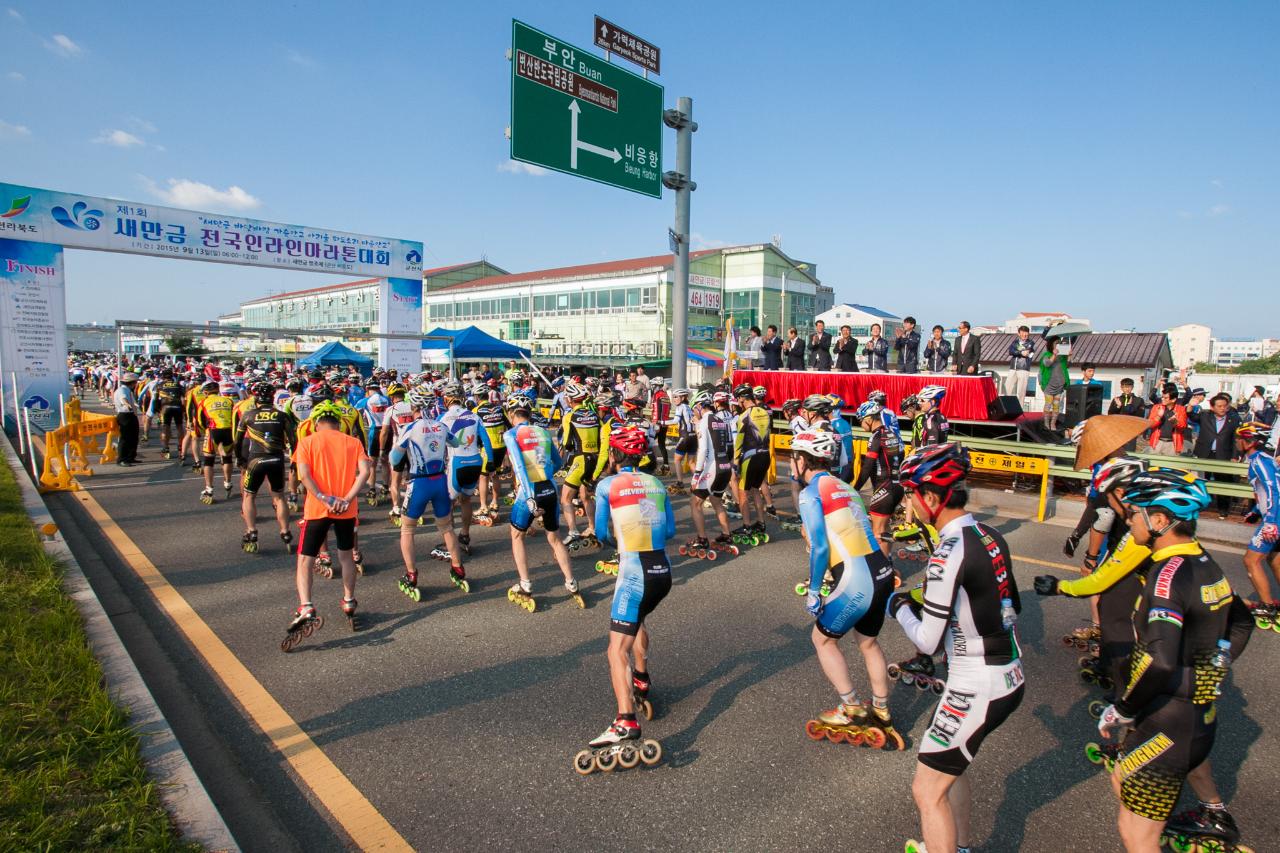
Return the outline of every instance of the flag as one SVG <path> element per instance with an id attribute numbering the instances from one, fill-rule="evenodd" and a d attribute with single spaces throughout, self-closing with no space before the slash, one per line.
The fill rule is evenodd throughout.
<path id="1" fill-rule="evenodd" d="M 737 345 L 736 334 L 733 325 L 733 319 L 731 314 L 726 321 L 724 355 L 724 376 L 730 380 L 732 377 L 737 356 Z"/>

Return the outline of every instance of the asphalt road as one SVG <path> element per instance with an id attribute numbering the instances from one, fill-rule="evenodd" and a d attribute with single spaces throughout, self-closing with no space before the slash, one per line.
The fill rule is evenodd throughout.
<path id="1" fill-rule="evenodd" d="M 803 724 L 836 700 L 812 653 L 809 617 L 791 588 L 806 574 L 804 545 L 797 534 L 775 532 L 774 541 L 733 559 L 711 562 L 673 557 L 675 586 L 652 619 L 655 719 L 643 729 L 666 749 L 660 767 L 579 778 L 570 757 L 610 721 L 613 711 L 604 652 L 613 579 L 594 572 L 595 553 L 573 559 L 589 608 L 582 612 L 567 599 L 545 542 L 530 547 L 538 609 L 533 615 L 505 601 L 514 576 L 505 525 L 474 529 L 470 596 L 452 589 L 444 564 L 426 558 L 436 536 L 420 527 L 421 604 L 399 594 L 398 530 L 385 521 L 385 508 L 365 511 L 361 539 L 368 571 L 356 590 L 368 627 L 353 635 L 339 613 L 340 582 L 317 580 L 314 600 L 329 622 L 289 655 L 278 650 L 294 602 L 293 562 L 264 522 L 261 554 L 242 553 L 237 500 L 202 506 L 197 475 L 162 461 L 155 443 L 141 449 L 148 461 L 132 469 L 106 468 L 86 483 L 92 494 L 255 676 L 399 832 L 418 849 L 754 850 L 797 849 L 896 851 L 920 830 L 910 791 L 914 755 L 809 741 Z M 1097 735 L 1085 706 L 1099 692 L 1077 681 L 1076 653 L 1059 640 L 1089 614 L 1086 602 L 1036 598 L 1030 579 L 1051 569 L 1018 559 L 1014 567 L 1025 605 L 1018 628 L 1025 648 L 1027 695 L 1020 709 L 985 745 L 974 765 L 973 844 L 980 850 L 1114 850 L 1116 809 L 1106 777 L 1083 757 L 1082 746 Z M 350 842 L 218 684 L 69 495 L 52 499 L 63 528 L 209 788 L 245 850 L 344 849 Z M 1251 846 L 1264 851 L 1280 831 L 1272 796 L 1280 785 L 1280 750 L 1261 727 L 1280 697 L 1264 666 L 1280 637 L 1257 632 L 1224 693 L 1214 760 L 1216 777 Z M 994 516 L 1016 557 L 1061 562 L 1062 527 Z M 890 699 L 896 724 L 913 745 L 921 737 L 937 697 L 896 684 Z M 881 636 L 890 660 L 905 660 L 913 650 L 892 621 Z M 1238 553 L 1213 548 L 1239 590 L 1249 589 Z M 869 691 L 859 655 L 846 643 L 855 683 L 864 699 Z M 908 584 L 915 581 L 922 563 L 902 563 Z M 678 497 L 682 535 L 688 530 L 686 500 Z"/>

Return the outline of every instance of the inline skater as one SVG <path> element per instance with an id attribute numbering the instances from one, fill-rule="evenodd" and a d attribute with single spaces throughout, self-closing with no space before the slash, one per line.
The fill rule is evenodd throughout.
<path id="1" fill-rule="evenodd" d="M 367 436 L 367 452 L 370 457 L 373 471 L 368 484 L 368 497 L 374 506 L 383 496 L 389 494 L 390 469 L 386 453 L 383 446 L 382 427 L 391 404 L 390 400 L 382 391 L 381 385 L 375 378 L 365 382 L 366 396 L 355 405 L 362 415 Z M 379 472 L 383 473 L 381 483 L 379 479 Z"/>
<path id="2" fill-rule="evenodd" d="M 947 390 L 942 386 L 930 385 L 924 387 L 915 395 L 920 411 L 920 428 L 919 441 L 913 444 L 913 451 L 931 445 L 945 443 L 948 439 L 950 423 L 940 409 Z"/>
<path id="3" fill-rule="evenodd" d="M 874 493 L 867 507 L 876 540 L 884 555 L 891 558 L 893 537 L 889 535 L 889 524 L 904 495 L 904 490 L 897 480 L 903 456 L 901 442 L 895 434 L 884 422 L 882 405 L 870 401 L 861 405 L 855 414 L 862 428 L 871 434 L 857 480 L 852 487 L 858 492 L 869 480 Z"/>
<path id="4" fill-rule="evenodd" d="M 564 542 L 572 552 L 594 543 L 589 534 L 578 534 L 574 503 L 575 497 L 583 507 L 585 513 L 592 513 L 590 491 L 600 452 L 601 416 L 587 401 L 586 388 L 569 382 L 565 389 L 566 398 L 570 401 L 570 410 L 562 419 L 559 444 L 562 452 L 567 458 L 567 471 L 561 490 L 561 504 L 569 532 Z"/>
<path id="5" fill-rule="evenodd" d="M 660 475 L 664 476 L 670 473 L 670 464 L 667 445 L 667 429 L 671 421 L 672 401 L 666 390 L 666 380 L 661 377 L 655 377 L 650 382 L 650 398 L 649 403 L 653 425 L 655 429 L 655 441 L 657 453 L 661 458 Z"/>
<path id="6" fill-rule="evenodd" d="M 391 459 L 391 449 L 400 442 L 406 432 L 416 421 L 418 416 L 413 407 L 406 401 L 407 389 L 396 381 L 387 388 L 387 396 L 391 403 L 384 417 L 381 433 L 382 446 L 388 457 L 390 471 L 389 482 L 389 495 L 392 505 L 388 515 L 395 526 L 401 524 L 402 500 L 402 484 L 409 462 L 407 455 L 400 457 L 398 461 Z"/>
<path id="7" fill-rule="evenodd" d="M 938 530 L 939 542 L 928 565 L 919 616 L 909 593 L 897 592 L 890 597 L 888 608 L 921 654 L 932 654 L 941 646 L 947 655 L 949 671 L 941 698 L 920 748 L 913 787 L 926 847 L 935 851 L 968 850 L 970 829 L 970 785 L 963 775 L 986 737 L 998 728 L 1022 702 L 1025 683 L 1015 623 L 1020 601 L 1007 546 L 999 532 L 975 520 L 965 509 L 968 497 L 965 479 L 970 469 L 968 452 L 955 444 L 936 444 L 913 453 L 902 463 L 900 479 L 919 515 Z"/>
<path id="8" fill-rule="evenodd" d="M 430 506 L 439 533 L 450 556 L 450 581 L 465 593 L 470 590 L 460 558 L 461 551 L 452 526 L 452 502 L 449 496 L 447 469 L 448 448 L 454 440 L 445 425 L 426 416 L 432 402 L 428 394 L 415 390 L 408 393 L 409 403 L 417 418 L 404 431 L 391 450 L 390 460 L 394 468 L 403 462 L 408 481 L 401 511 L 405 521 L 400 526 L 400 548 L 406 571 L 399 583 L 401 591 L 415 601 L 421 601 L 414 549 L 414 536 L 418 522 Z"/>
<path id="9" fill-rule="evenodd" d="M 648 447 L 648 440 L 641 430 L 624 424 L 611 433 L 609 451 L 612 473 L 597 485 L 593 535 L 600 541 L 615 540 L 620 556 L 619 573 L 615 583 L 607 657 L 618 711 L 612 724 L 588 744 L 592 749 L 618 755 L 610 749 L 624 743 L 641 741 L 641 728 L 636 715 L 636 699 L 646 701 L 651 684 L 647 666 L 650 637 L 645 621 L 671 589 L 671 570 L 664 546 L 675 534 L 674 513 L 660 480 L 635 469 Z M 656 763 L 661 754 L 661 747 L 653 741 L 657 754 L 645 759 L 647 763 Z M 595 766 L 604 769 L 599 755 L 593 756 Z"/>
<path id="10" fill-rule="evenodd" d="M 229 381 L 204 383 L 207 394 L 200 403 L 199 414 L 205 437 L 202 452 L 202 465 L 205 488 L 201 492 L 200 501 L 208 505 L 213 503 L 213 467 L 217 457 L 221 462 L 225 494 L 229 498 L 232 487 L 231 482 L 233 435 L 233 418 L 236 390 L 235 385 Z M 216 386 L 216 394 L 210 386 Z"/>
<path id="11" fill-rule="evenodd" d="M 1245 647 L 1254 623 L 1220 568 L 1195 539 L 1196 520 L 1211 499 L 1202 481 L 1187 472 L 1154 470 L 1132 476 L 1124 490 L 1123 505 L 1135 544 L 1152 549 L 1150 568 L 1134 614 L 1135 648 L 1129 683 L 1117 702 L 1104 710 L 1097 726 L 1104 738 L 1121 737 L 1123 757 L 1116 763 L 1111 784 L 1120 802 L 1118 829 L 1122 840 L 1129 851 L 1155 850 L 1186 778 L 1206 761 L 1216 735 L 1216 699 L 1231 659 Z M 1234 843 L 1239 833 L 1215 792 L 1216 803 L 1206 803 L 1207 818 Z"/>
<path id="12" fill-rule="evenodd" d="M 500 493 L 499 475 L 507 452 L 503 442 L 503 436 L 510 425 L 502 406 L 500 393 L 486 386 L 481 393 L 482 400 L 474 411 L 480 422 L 480 435 L 484 457 L 479 490 L 482 518 L 480 523 L 491 525 L 497 516 Z"/>
<path id="13" fill-rule="evenodd" d="M 1259 423 L 1249 421 L 1236 429 L 1237 450 L 1248 464 L 1248 481 L 1254 491 L 1259 525 L 1248 543 L 1244 559 L 1246 569 L 1260 601 L 1251 608 L 1259 627 L 1280 630 L 1280 602 L 1274 599 L 1268 569 L 1280 578 L 1280 479 L 1275 458 L 1265 450 L 1273 430 Z"/>
<path id="14" fill-rule="evenodd" d="M 461 531 L 457 537 L 463 553 L 469 557 L 471 540 L 470 532 L 473 519 L 472 500 L 482 473 L 483 463 L 481 452 L 480 419 L 462 405 L 463 396 L 459 385 L 451 382 L 441 391 L 446 409 L 439 422 L 448 430 L 450 444 L 448 485 L 450 498 L 460 511 Z M 440 546 L 432 555 L 446 560 L 451 555 Z"/>
<path id="15" fill-rule="evenodd" d="M 694 396 L 693 410 L 695 445 L 690 497 L 691 514 L 696 536 L 684 546 L 686 551 L 703 549 L 730 550 L 733 546 L 733 537 L 723 499 L 724 493 L 733 479 L 733 436 L 729 422 L 715 417 L 711 395 L 703 390 Z M 703 509 L 708 502 L 711 506 L 722 531 L 713 543 L 708 542 Z"/>
<path id="16" fill-rule="evenodd" d="M 812 737 L 818 738 L 834 734 L 856 745 L 865 744 L 878 748 L 892 742 L 895 749 L 904 749 L 903 737 L 894 729 L 888 707 L 889 680 L 884 652 L 877 639 L 885 618 L 885 605 L 894 588 L 892 563 L 875 546 L 870 522 L 860 499 L 848 483 L 832 475 L 830 468 L 839 451 L 838 439 L 832 432 L 806 430 L 793 438 L 791 448 L 794 471 L 804 485 L 798 508 L 810 547 L 806 608 L 815 618 L 812 639 L 821 669 L 839 696 L 837 707 L 822 713 L 805 728 Z M 870 706 L 858 703 L 848 664 L 837 642 L 852 629 L 866 665 L 872 697 Z M 833 581 L 829 594 L 821 593 L 828 573 Z"/>
<path id="17" fill-rule="evenodd" d="M 839 467 L 831 473 L 846 482 L 851 482 L 853 478 L 853 438 L 852 427 L 844 417 L 842 410 L 844 403 L 842 397 L 830 394 L 831 408 L 830 423 L 839 440 Z"/>
<path id="18" fill-rule="evenodd" d="M 531 408 L 526 397 L 518 395 L 509 399 L 505 407 L 512 426 L 502 437 L 513 472 L 516 493 L 510 516 L 512 554 L 519 581 L 508 590 L 508 599 L 532 612 L 535 606 L 524 538 L 536 518 L 540 521 L 557 564 L 563 575 L 566 590 L 580 608 L 586 606 L 573 575 L 568 550 L 556 534 L 559 528 L 559 508 L 553 476 L 562 461 L 547 430 L 530 422 Z"/>
<path id="19" fill-rule="evenodd" d="M 162 457 L 167 460 L 171 458 L 170 442 L 172 437 L 176 437 L 181 445 L 182 439 L 185 432 L 184 417 L 184 405 L 185 387 L 181 381 L 176 378 L 172 369 L 166 368 L 161 372 L 160 379 L 155 390 L 161 420 L 160 435 L 162 447 Z"/>
<path id="20" fill-rule="evenodd" d="M 734 438 L 734 458 L 736 469 L 736 487 L 739 509 L 742 514 L 742 527 L 759 541 L 768 541 L 765 519 L 766 500 L 761 489 L 769 472 L 771 460 L 770 452 L 771 418 L 768 408 L 757 404 L 751 387 L 742 383 L 732 392 L 742 411 L 738 418 Z M 757 521 L 752 522 L 752 506 Z"/>
<path id="21" fill-rule="evenodd" d="M 309 418 L 314 402 L 309 392 L 309 388 L 305 385 L 302 379 L 296 377 L 287 384 L 286 389 L 292 393 L 285 405 L 286 412 L 293 416 L 298 423 L 302 423 Z"/>
<path id="22" fill-rule="evenodd" d="M 144 444 L 149 443 L 152 423 L 159 417 L 160 409 L 156 393 L 156 387 L 159 383 L 159 376 L 154 369 L 149 368 L 143 371 L 143 380 L 138 392 L 138 402 L 141 415 L 140 442 Z"/>
<path id="23" fill-rule="evenodd" d="M 270 488 L 272 503 L 280 529 L 280 537 L 286 546 L 292 543 L 292 535 L 289 529 L 289 511 L 284 498 L 286 479 L 285 454 L 296 447 L 296 426 L 291 415 L 280 411 L 274 407 L 274 389 L 269 383 L 261 382 L 255 386 L 253 396 L 254 406 L 238 423 L 234 439 L 237 447 L 246 442 L 245 461 L 242 477 L 242 514 L 246 527 L 243 542 L 244 550 L 251 553 L 258 551 L 258 537 L 255 500 L 263 481 L 267 482 Z"/>
<path id="24" fill-rule="evenodd" d="M 204 436 L 203 416 L 200 410 L 204 400 L 208 395 L 217 393 L 217 382 L 211 380 L 201 383 L 193 383 L 184 400 L 184 409 L 187 431 L 183 438 L 179 453 L 180 465 L 184 465 L 188 448 L 191 452 L 193 460 L 192 471 L 199 473 L 202 469 L 202 460 L 201 455 Z"/>
<path id="25" fill-rule="evenodd" d="M 684 478 L 686 472 L 685 459 L 697 449 L 697 439 L 694 428 L 693 411 L 688 401 L 692 393 L 687 388 L 673 389 L 672 396 L 674 405 L 669 422 L 676 426 L 677 434 L 672 454 L 674 459 L 675 481 L 669 488 L 670 494 L 683 494 L 687 489 Z"/>

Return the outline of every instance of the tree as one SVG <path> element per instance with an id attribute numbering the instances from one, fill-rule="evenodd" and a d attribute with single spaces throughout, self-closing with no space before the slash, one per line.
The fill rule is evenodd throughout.
<path id="1" fill-rule="evenodd" d="M 1233 373 L 1240 374 L 1266 375 L 1271 374 L 1280 374 L 1280 352 L 1264 358 L 1245 360 L 1237 367 L 1232 370 Z"/>
<path id="2" fill-rule="evenodd" d="M 164 344 L 173 355 L 190 355 L 197 356 L 206 354 L 208 350 L 197 344 L 193 336 L 175 333 L 165 337 Z"/>
<path id="3" fill-rule="evenodd" d="M 1220 372 L 1222 370 L 1214 362 L 1196 362 L 1192 368 L 1192 372 L 1203 374 L 1211 374 Z"/>

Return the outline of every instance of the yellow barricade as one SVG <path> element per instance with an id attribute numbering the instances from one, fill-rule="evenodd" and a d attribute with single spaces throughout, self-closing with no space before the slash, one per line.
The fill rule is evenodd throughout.
<path id="1" fill-rule="evenodd" d="M 112 416 L 81 412 L 77 401 L 72 400 L 66 407 L 67 424 L 45 434 L 45 455 L 40 485 L 47 491 L 79 489 L 75 478 L 93 476 L 92 464 L 106 464 L 116 459 L 118 451 L 118 425 Z M 96 462 L 90 463 L 90 456 L 96 457 Z"/>

